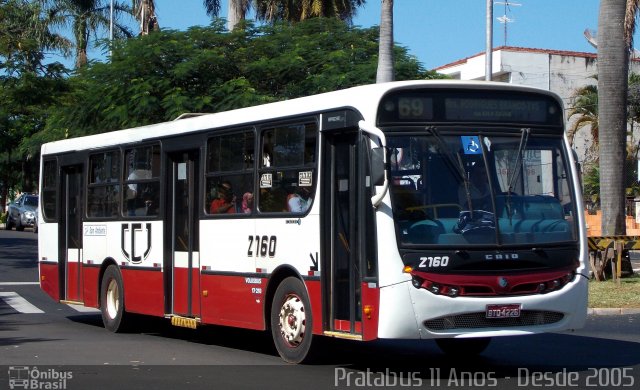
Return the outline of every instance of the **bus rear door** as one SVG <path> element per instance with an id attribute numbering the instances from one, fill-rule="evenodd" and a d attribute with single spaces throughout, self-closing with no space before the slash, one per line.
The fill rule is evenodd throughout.
<path id="1" fill-rule="evenodd" d="M 83 172 L 82 165 L 70 165 L 62 168 L 62 185 L 61 208 L 62 212 L 59 230 L 60 244 L 60 253 L 59 258 L 63 261 L 63 265 L 59 268 L 60 273 L 60 295 L 64 301 L 79 303 L 83 302 L 82 269 L 82 260 L 83 236 L 82 227 L 83 205 Z"/>

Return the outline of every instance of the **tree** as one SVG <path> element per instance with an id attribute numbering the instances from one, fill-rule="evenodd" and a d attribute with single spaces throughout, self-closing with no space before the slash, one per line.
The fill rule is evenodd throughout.
<path id="1" fill-rule="evenodd" d="M 568 112 L 568 120 L 576 116 L 576 120 L 567 130 L 567 134 L 569 141 L 573 146 L 575 137 L 579 130 L 580 130 L 588 125 L 591 133 L 591 143 L 586 152 L 585 163 L 595 163 L 598 159 L 599 134 L 598 119 L 598 89 L 596 85 L 587 85 L 576 90 L 573 95 L 573 103 Z"/>
<path id="2" fill-rule="evenodd" d="M 256 14 L 258 20 L 263 20 L 271 22 L 280 21 L 299 22 L 310 18 L 321 17 L 333 17 L 345 21 L 350 22 L 355 14 L 357 8 L 364 4 L 366 0 L 300 0 L 296 1 L 286 0 L 255 0 Z"/>
<path id="3" fill-rule="evenodd" d="M 599 36 L 598 55 L 598 108 L 600 151 L 600 177 L 602 220 L 602 235 L 618 235 L 625 234 L 625 189 L 624 164 L 626 152 L 625 146 L 626 126 L 626 109 L 627 103 L 629 44 L 625 36 L 624 24 L 626 12 L 626 0 L 601 0 L 600 5 L 598 23 Z"/>
<path id="4" fill-rule="evenodd" d="M 394 48 L 393 29 L 393 0 L 382 0 L 380 32 L 378 65 L 376 81 L 378 83 L 394 81 Z"/>
<path id="5" fill-rule="evenodd" d="M 246 15 L 250 9 L 253 0 L 228 0 L 227 27 L 230 32 L 243 20 L 245 20 Z M 203 4 L 208 15 L 212 17 L 218 17 L 221 6 L 221 0 L 203 0 Z"/>
<path id="6" fill-rule="evenodd" d="M 44 50 L 56 49 L 61 50 L 68 48 L 69 42 L 62 37 L 50 32 L 39 3 L 23 0 L 9 0 L 1 2 L 0 13 L 0 88 L 0 173 L 0 203 L 5 204 L 10 189 L 33 191 L 37 189 L 38 155 L 39 149 L 34 150 L 25 147 L 24 140 L 28 139 L 35 133 L 44 129 L 48 109 L 66 89 L 65 68 L 59 63 L 44 64 Z"/>
<path id="7" fill-rule="evenodd" d="M 192 27 L 187 32 L 163 31 L 115 43 L 110 63 L 91 63 L 70 79 L 74 90 L 62 99 L 59 107 L 52 112 L 45 131 L 32 138 L 38 142 L 89 134 L 171 120 L 184 112 L 214 112 L 303 96 L 369 83 L 375 81 L 378 45 L 378 30 L 374 28 L 363 29 L 354 27 L 334 18 L 315 18 L 292 25 L 284 23 L 254 27 L 251 23 L 228 34 L 220 20 L 207 27 Z M 401 80 L 433 77 L 434 73 L 426 72 L 415 58 L 404 49 L 396 46 L 397 76 Z"/>
<path id="8" fill-rule="evenodd" d="M 91 39 L 99 39 L 99 33 L 109 31 L 110 21 L 110 2 L 103 0 L 38 0 L 45 6 L 48 15 L 47 20 L 50 25 L 62 29 L 70 29 L 75 42 L 75 68 L 80 68 L 88 62 L 87 51 Z M 117 21 L 120 14 L 125 13 L 131 15 L 133 10 L 122 2 L 114 1 L 114 38 L 132 37 L 132 32 L 125 26 Z"/>
<path id="9" fill-rule="evenodd" d="M 155 10 L 155 0 L 132 0 L 133 12 L 140 25 L 140 35 L 147 35 L 153 31 L 159 31 L 160 28 Z"/>

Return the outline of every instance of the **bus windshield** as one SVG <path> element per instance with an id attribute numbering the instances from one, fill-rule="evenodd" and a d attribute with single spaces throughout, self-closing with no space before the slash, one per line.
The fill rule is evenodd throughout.
<path id="1" fill-rule="evenodd" d="M 429 128 L 420 134 L 390 135 L 388 141 L 391 153 L 391 197 L 400 245 L 488 246 L 505 245 L 536 245 L 571 241 L 576 239 L 575 203 L 572 199 L 567 162 L 561 136 L 537 135 L 528 128 L 500 132 L 490 129 L 474 132 L 456 128 L 441 129 Z"/>

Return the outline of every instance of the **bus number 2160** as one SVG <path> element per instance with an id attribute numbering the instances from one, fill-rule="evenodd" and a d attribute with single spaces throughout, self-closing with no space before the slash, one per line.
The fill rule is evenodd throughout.
<path id="1" fill-rule="evenodd" d="M 449 260 L 449 256 L 437 256 L 433 257 L 429 256 L 430 257 L 420 257 L 420 261 L 419 268 L 430 268 L 443 267 L 447 267 Z"/>
<path id="2" fill-rule="evenodd" d="M 275 257 L 276 252 L 277 236 L 267 236 L 265 235 L 261 236 L 255 235 L 257 236 L 248 236 L 249 245 L 248 246 L 247 257 L 253 257 L 257 256 L 262 257 Z"/>

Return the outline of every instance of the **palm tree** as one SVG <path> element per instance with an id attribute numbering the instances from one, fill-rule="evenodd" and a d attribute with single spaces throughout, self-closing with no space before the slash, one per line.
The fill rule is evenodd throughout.
<path id="1" fill-rule="evenodd" d="M 576 120 L 567 130 L 567 137 L 573 146 L 576 134 L 579 130 L 589 125 L 590 127 L 592 142 L 586 152 L 586 162 L 597 162 L 597 155 L 599 140 L 598 113 L 598 89 L 596 85 L 587 85 L 576 90 L 572 97 L 573 103 L 567 114 L 568 120 L 576 116 Z"/>
<path id="2" fill-rule="evenodd" d="M 229 0 L 228 4 L 227 27 L 229 31 L 233 30 L 242 19 L 243 21 L 251 7 L 252 0 Z M 221 0 L 203 0 L 203 4 L 205 8 L 207 15 L 212 16 L 218 16 L 221 6 Z"/>
<path id="3" fill-rule="evenodd" d="M 86 64 L 88 60 L 87 55 L 88 46 L 91 39 L 98 39 L 98 33 L 103 30 L 108 32 L 110 23 L 110 6 L 109 1 L 101 0 L 38 0 L 44 5 L 46 10 L 48 23 L 52 26 L 64 29 L 70 28 L 75 42 L 75 64 L 76 68 L 80 68 Z M 131 8 L 120 2 L 114 1 L 114 35 L 116 38 L 131 37 L 132 33 L 126 26 L 117 22 L 117 17 L 122 13 L 132 14 Z"/>
<path id="4" fill-rule="evenodd" d="M 315 17 L 336 17 L 347 22 L 351 21 L 356 12 L 356 9 L 364 4 L 366 0 L 300 0 L 296 1 L 288 0 L 255 0 L 256 15 L 257 19 L 272 22 L 283 20 L 291 22 L 295 22 L 304 20 Z"/>
<path id="5" fill-rule="evenodd" d="M 600 151 L 600 177 L 602 220 L 602 235 L 616 235 L 625 234 L 625 189 L 624 164 L 626 152 L 625 144 L 628 77 L 629 41 L 625 34 L 624 23 L 627 12 L 627 1 L 621 0 L 601 0 L 600 5 L 598 23 L 599 42 L 598 49 L 598 108 Z"/>
<path id="6" fill-rule="evenodd" d="M 379 52 L 377 74 L 376 79 L 376 83 L 389 82 L 394 80 L 394 57 L 393 48 L 394 44 L 393 33 L 393 0 L 382 0 L 379 45 Z"/>
<path id="7" fill-rule="evenodd" d="M 160 28 L 155 10 L 155 0 L 132 0 L 133 11 L 136 19 L 140 22 L 140 35 L 148 35 L 152 31 L 159 31 Z"/>
<path id="8" fill-rule="evenodd" d="M 4 57 L 2 63 L 4 76 L 13 76 L 15 72 L 27 71 L 35 73 L 45 71 L 46 67 L 43 63 L 45 50 L 56 50 L 67 56 L 71 51 L 72 43 L 62 35 L 52 32 L 39 3 L 26 0 L 11 0 L 2 2 L 2 11 L 0 17 L 2 21 L 0 28 L 0 57 Z"/>

